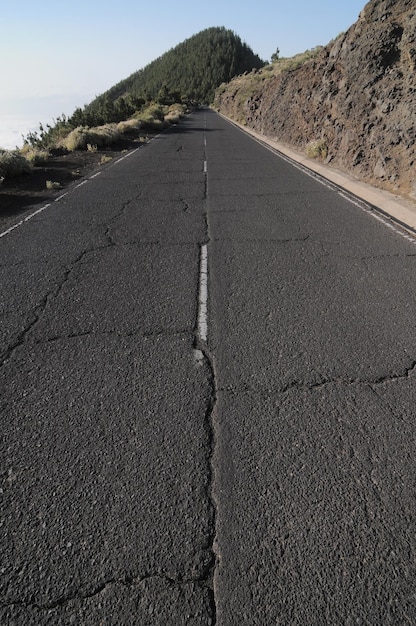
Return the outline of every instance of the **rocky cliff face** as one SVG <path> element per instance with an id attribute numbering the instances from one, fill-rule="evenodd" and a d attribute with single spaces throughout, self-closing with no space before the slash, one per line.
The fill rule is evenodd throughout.
<path id="1" fill-rule="evenodd" d="M 253 91 L 253 76 L 240 77 L 218 90 L 215 105 L 221 112 L 276 140 L 304 149 L 311 142 L 316 141 L 321 147 L 321 155 L 327 162 L 347 171 L 361 179 L 416 200 L 416 0 L 371 0 L 364 8 L 357 22 L 343 35 L 320 51 L 314 59 L 293 70 L 287 70 L 276 73 L 267 68 L 257 73 L 257 88 Z M 251 88 L 247 90 L 247 84 L 251 79 Z"/>

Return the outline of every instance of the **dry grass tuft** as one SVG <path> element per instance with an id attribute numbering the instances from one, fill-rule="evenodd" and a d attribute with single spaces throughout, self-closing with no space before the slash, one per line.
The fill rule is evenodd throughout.
<path id="1" fill-rule="evenodd" d="M 32 147 L 28 144 L 25 144 L 20 150 L 20 152 L 26 159 L 31 165 L 36 166 L 42 165 L 46 163 L 50 157 L 49 151 L 38 148 Z"/>
<path id="2" fill-rule="evenodd" d="M 52 190 L 61 189 L 62 187 L 61 183 L 60 183 L 56 181 L 47 180 L 46 183 L 46 187 L 48 190 Z"/>

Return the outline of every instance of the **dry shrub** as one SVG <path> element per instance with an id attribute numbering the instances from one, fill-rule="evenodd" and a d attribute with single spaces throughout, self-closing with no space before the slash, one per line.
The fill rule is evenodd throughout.
<path id="1" fill-rule="evenodd" d="M 158 120 L 162 122 L 164 121 L 165 112 L 161 106 L 156 104 L 152 104 L 143 111 L 143 118 Z"/>
<path id="2" fill-rule="evenodd" d="M 88 149 L 88 144 L 94 149 L 95 147 L 99 148 L 109 146 L 118 141 L 119 141 L 122 135 L 118 129 L 116 124 L 107 124 L 102 126 L 90 128 L 81 126 L 74 129 L 63 141 L 61 146 L 70 151 Z"/>
<path id="3" fill-rule="evenodd" d="M 186 107 L 183 105 L 175 104 L 170 106 L 168 111 L 164 119 L 171 124 L 177 124 L 183 116 L 185 112 Z"/>
<path id="4" fill-rule="evenodd" d="M 167 123 L 164 118 L 165 118 L 165 114 L 162 108 L 158 105 L 153 104 L 148 107 L 143 111 L 140 114 L 139 118 L 142 124 L 142 128 L 149 130 L 158 131 L 163 129 Z"/>
<path id="5" fill-rule="evenodd" d="M 81 150 L 85 150 L 88 142 L 88 135 L 87 137 L 88 128 L 80 126 L 76 128 L 69 133 L 67 137 L 62 140 L 62 147 L 63 147 L 70 151 Z"/>
<path id="6" fill-rule="evenodd" d="M 89 134 L 90 143 L 97 145 L 97 147 L 104 147 L 109 146 L 115 143 L 121 139 L 121 133 L 117 129 L 117 124 L 107 124 L 102 126 L 91 128 Z"/>
<path id="7" fill-rule="evenodd" d="M 46 150 L 43 150 L 39 148 L 33 148 L 26 144 L 21 150 L 21 153 L 31 165 L 36 166 L 42 165 L 47 162 L 50 157 L 50 153 Z"/>
<path id="8" fill-rule="evenodd" d="M 57 181 L 46 180 L 46 187 L 48 190 L 52 190 L 61 189 L 62 187 L 61 183 Z"/>
<path id="9" fill-rule="evenodd" d="M 124 121 L 118 123 L 116 127 L 118 132 L 122 134 L 125 134 L 135 130 L 140 130 L 142 126 L 142 122 L 138 119 L 133 118 L 128 120 Z"/>
<path id="10" fill-rule="evenodd" d="M 9 178 L 30 173 L 32 170 L 30 163 L 19 151 L 0 150 L 0 178 Z"/>
<path id="11" fill-rule="evenodd" d="M 307 144 L 305 150 L 306 154 L 309 158 L 325 160 L 328 154 L 328 147 L 325 139 L 321 139 L 312 141 Z"/>
<path id="12" fill-rule="evenodd" d="M 165 128 L 165 122 L 157 119 L 152 119 L 148 118 L 150 119 L 143 120 L 143 128 L 150 131 L 159 131 Z"/>

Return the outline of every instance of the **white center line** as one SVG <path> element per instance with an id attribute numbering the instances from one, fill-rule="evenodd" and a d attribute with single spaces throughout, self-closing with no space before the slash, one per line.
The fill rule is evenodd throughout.
<path id="1" fill-rule="evenodd" d="M 198 334 L 201 341 L 206 342 L 208 335 L 208 251 L 206 243 L 201 248 L 199 282 L 199 293 L 198 330 Z"/>

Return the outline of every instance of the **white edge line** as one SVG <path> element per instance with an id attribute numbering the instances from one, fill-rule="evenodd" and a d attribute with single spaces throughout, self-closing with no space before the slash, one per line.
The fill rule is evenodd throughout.
<path id="1" fill-rule="evenodd" d="M 293 158 L 286 155 L 277 148 L 272 146 L 267 143 L 267 137 L 263 138 L 259 137 L 219 112 L 220 116 L 242 132 L 249 136 L 262 146 L 307 175 L 328 188 L 336 192 L 341 196 L 391 229 L 403 238 L 415 244 L 416 244 L 415 232 L 414 228 L 392 214 L 387 213 L 384 217 L 386 212 L 381 208 L 369 203 L 365 200 L 357 197 L 347 190 L 342 191 L 344 187 L 327 179 L 324 174 L 317 172 L 298 162 Z"/>
<path id="2" fill-rule="evenodd" d="M 373 217 L 402 237 L 416 245 L 416 240 L 412 232 L 406 231 L 405 225 L 403 232 L 399 227 L 392 224 L 389 219 L 377 212 L 377 207 L 369 205 L 365 200 L 357 199 L 346 190 L 341 192 L 341 187 L 329 181 L 322 175 L 311 170 L 282 153 L 276 148 L 271 147 L 261 139 L 242 129 L 231 121 L 226 118 L 224 118 L 244 133 L 252 137 L 255 141 L 268 150 L 284 160 L 300 171 L 329 189 L 336 192 L 346 200 L 360 209 Z"/>
<path id="3" fill-rule="evenodd" d="M 49 203 L 38 209 L 4 231 L 0 232 L 0 238 L 4 237 L 34 217 L 42 212 L 46 209 L 52 205 Z M 98 176 L 102 173 L 102 170 L 87 179 L 82 181 L 73 188 L 73 190 L 77 189 L 86 184 L 92 179 Z M 129 152 L 125 155 L 113 163 L 112 162 L 112 166 L 116 164 L 130 156 L 139 150 L 140 150 L 141 146 L 138 146 L 137 148 Z M 55 203 L 70 193 L 69 191 L 63 194 L 54 200 Z M 161 135 L 156 135 L 153 139 L 154 139 Z M 146 144 L 151 142 L 149 140 Z"/>
<path id="4" fill-rule="evenodd" d="M 69 192 L 66 192 L 55 199 L 54 202 L 57 202 L 63 198 L 67 195 L 68 195 Z"/>
<path id="5" fill-rule="evenodd" d="M 338 194 L 343 198 L 359 208 L 381 223 L 388 228 L 392 230 L 403 238 L 412 243 L 416 244 L 416 239 L 409 232 L 403 231 L 388 217 L 386 217 L 379 213 L 375 210 L 363 200 L 356 199 L 352 196 L 350 196 L 348 192 L 338 191 Z"/>
<path id="6" fill-rule="evenodd" d="M 31 219 L 38 214 L 39 214 L 52 205 L 51 204 L 50 202 L 39 209 L 35 211 L 22 220 L 22 223 L 29 221 Z"/>
<path id="7" fill-rule="evenodd" d="M 49 203 L 38 209 L 18 222 L 4 231 L 0 233 L 0 238 L 1 238 L 12 232 L 14 230 L 45 210 L 46 209 L 51 206 L 51 203 Z"/>
<path id="8" fill-rule="evenodd" d="M 0 233 L 0 238 L 1 238 L 12 232 L 13 230 L 17 228 L 24 223 L 21 221 L 9 228 L 7 230 Z"/>
<path id="9" fill-rule="evenodd" d="M 140 150 L 140 147 L 139 147 L 134 150 L 127 153 L 123 156 L 116 160 L 114 164 L 115 164 L 119 163 L 132 155 L 139 150 Z"/>

